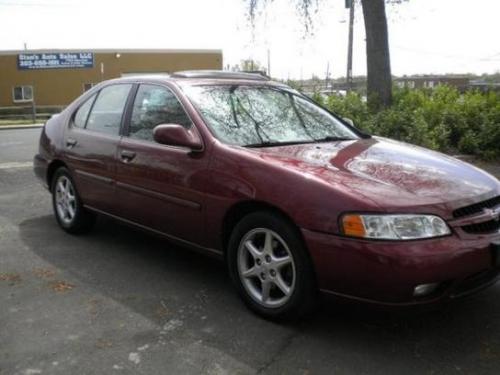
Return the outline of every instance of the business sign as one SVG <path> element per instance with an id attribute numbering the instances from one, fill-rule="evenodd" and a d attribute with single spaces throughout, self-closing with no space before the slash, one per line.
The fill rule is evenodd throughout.
<path id="1" fill-rule="evenodd" d="M 18 70 L 51 69 L 78 68 L 92 68 L 94 65 L 94 60 L 93 53 L 89 52 L 66 52 L 62 53 L 27 53 L 18 55 Z"/>

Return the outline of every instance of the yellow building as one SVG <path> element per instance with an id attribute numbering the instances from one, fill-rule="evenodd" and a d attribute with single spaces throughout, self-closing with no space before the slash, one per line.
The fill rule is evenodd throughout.
<path id="1" fill-rule="evenodd" d="M 181 70 L 202 69 L 222 69 L 222 50 L 116 50 L 50 50 L 6 51 L 0 52 L 0 107 L 30 106 L 33 99 L 37 107 L 61 107 L 66 105 L 95 84 L 108 79 L 135 74 L 160 73 L 168 73 Z"/>

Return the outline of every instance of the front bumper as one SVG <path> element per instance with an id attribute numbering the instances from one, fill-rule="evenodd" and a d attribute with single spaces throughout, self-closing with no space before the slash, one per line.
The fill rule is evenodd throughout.
<path id="1" fill-rule="evenodd" d="M 374 241 L 337 236 L 302 229 L 302 233 L 310 252 L 315 269 L 319 287 L 322 291 L 349 298 L 385 305 L 412 305 L 436 302 L 444 299 L 458 297 L 475 292 L 495 283 L 499 279 L 500 267 L 497 260 L 500 252 L 494 243 L 500 243 L 500 234 L 464 239 L 455 235 L 433 239 L 413 241 Z M 432 283 L 440 284 L 432 293 L 421 297 L 414 297 L 415 286 Z"/>

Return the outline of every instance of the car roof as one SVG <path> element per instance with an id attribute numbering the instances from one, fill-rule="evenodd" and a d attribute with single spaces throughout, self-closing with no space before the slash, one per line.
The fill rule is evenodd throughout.
<path id="1" fill-rule="evenodd" d="M 270 81 L 270 77 L 267 76 L 262 73 L 258 72 L 235 72 L 219 70 L 191 70 L 187 71 L 182 71 L 176 72 L 171 75 L 172 78 L 180 78 L 203 79 L 236 79 L 264 81 Z"/>
<path id="2" fill-rule="evenodd" d="M 287 86 L 282 83 L 273 81 L 269 77 L 257 72 L 234 72 L 218 70 L 191 70 L 189 71 L 181 71 L 170 74 L 144 74 L 132 75 L 111 80 L 107 82 L 173 82 L 181 85 L 216 84 L 238 84 L 253 85 L 251 84 L 278 86 Z"/>

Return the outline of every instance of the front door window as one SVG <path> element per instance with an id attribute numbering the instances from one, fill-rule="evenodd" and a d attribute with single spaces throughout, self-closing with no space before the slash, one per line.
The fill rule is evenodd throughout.
<path id="1" fill-rule="evenodd" d="M 192 125 L 191 121 L 185 112 L 182 106 L 174 94 L 168 88 L 161 86 L 144 84 L 139 87 L 134 102 L 130 124 L 129 135 L 132 138 L 151 141 L 153 140 L 153 130 L 157 125 L 164 124 L 176 124 L 181 125 L 187 128 Z"/>

